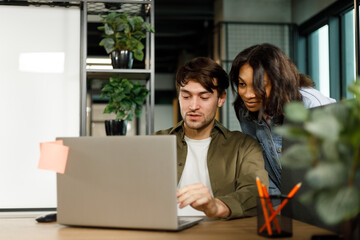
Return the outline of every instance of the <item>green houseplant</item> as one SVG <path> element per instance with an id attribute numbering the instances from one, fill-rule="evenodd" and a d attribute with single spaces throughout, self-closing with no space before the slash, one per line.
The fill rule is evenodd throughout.
<path id="1" fill-rule="evenodd" d="M 102 89 L 101 98 L 108 98 L 109 101 L 103 112 L 109 114 L 112 113 L 116 113 L 116 120 L 124 122 L 133 120 L 134 116 L 140 118 L 142 114 L 142 109 L 149 91 L 146 87 L 138 82 L 133 82 L 125 78 L 120 78 L 110 77 L 109 81 Z M 106 122 L 105 124 L 110 124 Z M 122 125 L 127 125 L 123 123 Z"/>
<path id="2" fill-rule="evenodd" d="M 141 16 L 132 16 L 127 13 L 122 13 L 112 12 L 105 16 L 101 15 L 99 16 L 102 18 L 103 26 L 99 26 L 98 29 L 104 32 L 103 37 L 99 44 L 99 45 L 104 47 L 107 53 L 110 54 L 115 51 L 127 50 L 132 52 L 135 59 L 142 61 L 144 57 L 144 44 L 140 41 L 146 37 L 146 32 L 154 32 L 154 29 L 152 28 L 150 23 L 145 22 Z"/>
<path id="3" fill-rule="evenodd" d="M 354 94 L 355 98 L 350 100 L 345 100 L 319 108 L 310 111 L 304 108 L 303 103 L 290 103 L 285 106 L 285 115 L 292 123 L 284 125 L 276 130 L 279 134 L 288 139 L 297 141 L 292 146 L 283 153 L 282 159 L 282 163 L 290 167 L 308 169 L 304 178 L 311 188 L 311 190 L 301 196 L 300 200 L 305 204 L 313 204 L 319 217 L 326 223 L 331 225 L 345 222 L 351 219 L 359 219 L 360 205 L 360 80 L 358 80 L 349 86 L 349 90 Z"/>

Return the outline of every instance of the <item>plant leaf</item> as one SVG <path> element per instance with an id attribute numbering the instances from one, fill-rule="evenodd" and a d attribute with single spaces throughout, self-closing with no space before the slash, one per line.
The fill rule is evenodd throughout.
<path id="1" fill-rule="evenodd" d="M 334 116 L 339 122 L 347 122 L 349 119 L 349 111 L 344 104 L 330 104 L 323 107 L 322 106 L 323 111 Z"/>
<path id="2" fill-rule="evenodd" d="M 116 119 L 129 120 L 133 120 L 134 111 L 138 111 L 138 109 L 142 109 L 144 103 L 148 94 L 149 94 L 149 90 L 145 86 L 140 84 L 139 82 L 133 83 L 133 81 L 123 78 L 110 77 L 108 83 L 102 88 L 102 92 L 101 96 L 110 98 L 109 102 L 104 111 L 106 113 L 112 113 L 112 112 L 116 114 Z"/>
<path id="3" fill-rule="evenodd" d="M 316 201 L 315 205 L 318 213 L 321 219 L 328 224 L 332 225 L 340 223 L 341 221 L 349 219 L 355 216 L 360 210 L 360 193 L 358 189 L 354 186 L 346 186 L 333 191 L 327 191 L 319 192 Z"/>
<path id="4" fill-rule="evenodd" d="M 105 85 L 102 89 L 103 94 L 104 93 L 111 92 L 113 91 L 113 87 L 110 85 L 109 84 Z"/>
<path id="5" fill-rule="evenodd" d="M 133 120 L 133 112 L 129 112 L 129 113 L 126 118 L 126 120 L 131 121 Z"/>
<path id="6" fill-rule="evenodd" d="M 131 110 L 132 105 L 131 101 L 130 101 L 126 99 L 125 99 L 121 102 L 121 106 L 123 110 L 124 108 L 124 111 L 128 111 Z"/>
<path id="7" fill-rule="evenodd" d="M 122 91 L 121 91 L 115 96 L 113 96 L 114 102 L 116 102 L 121 103 L 126 97 L 125 93 Z"/>
<path id="8" fill-rule="evenodd" d="M 102 39 L 99 45 L 104 47 L 107 53 L 110 53 L 116 49 L 121 50 L 129 50 L 134 52 L 134 58 L 140 61 L 143 61 L 144 57 L 143 51 L 144 47 L 140 40 L 146 37 L 146 32 L 154 32 L 154 28 L 140 16 L 132 16 L 127 13 L 112 12 L 105 16 L 99 15 L 102 18 L 103 26 L 98 27 L 99 30 L 104 31 L 103 38 L 109 38 L 113 39 L 113 43 L 106 44 Z"/>
<path id="9" fill-rule="evenodd" d="M 122 23 L 118 25 L 117 26 L 116 30 L 119 32 L 126 30 L 125 29 L 125 25 L 126 24 Z"/>
<path id="10" fill-rule="evenodd" d="M 112 52 L 114 49 L 115 41 L 111 38 L 104 38 L 100 43 L 101 46 L 105 46 L 104 47 L 107 52 L 108 53 Z"/>
<path id="11" fill-rule="evenodd" d="M 351 85 L 348 87 L 348 90 L 352 93 L 357 96 L 360 96 L 360 81 L 358 78 L 357 81 L 356 81 Z"/>
<path id="12" fill-rule="evenodd" d="M 291 102 L 287 104 L 286 104 L 284 109 L 285 111 L 285 117 L 291 121 L 300 123 L 305 121 L 306 120 L 307 120 L 309 114 L 308 109 L 305 108 L 302 102 Z"/>
<path id="13" fill-rule="evenodd" d="M 135 116 L 139 118 L 142 116 L 142 106 L 140 107 L 135 108 Z"/>
<path id="14" fill-rule="evenodd" d="M 114 30 L 109 24 L 105 23 L 104 27 L 105 33 L 106 35 L 110 35 L 114 34 Z"/>
<path id="15" fill-rule="evenodd" d="M 284 151 L 280 159 L 283 165 L 293 168 L 299 168 L 311 166 L 312 162 L 313 162 L 313 158 L 311 154 L 307 145 L 303 144 L 296 144 L 291 146 L 291 147 Z"/>
<path id="16" fill-rule="evenodd" d="M 135 50 L 134 51 L 134 58 L 140 61 L 142 61 L 144 58 L 144 54 L 142 50 L 137 50 L 139 49 Z"/>
<path id="17" fill-rule="evenodd" d="M 144 22 L 142 25 L 142 29 L 144 29 L 148 32 L 155 32 L 154 28 L 151 27 L 151 24 Z"/>
<path id="18" fill-rule="evenodd" d="M 104 113 L 108 113 L 108 114 L 113 112 L 115 108 L 111 105 L 109 104 L 105 107 L 104 112 Z"/>
<path id="19" fill-rule="evenodd" d="M 306 174 L 305 178 L 311 187 L 315 189 L 319 189 L 323 188 L 334 187 L 338 186 L 344 182 L 346 178 L 346 169 L 345 167 L 342 163 L 339 162 L 335 163 L 321 163 L 319 164 L 315 167 L 308 170 Z"/>
<path id="20" fill-rule="evenodd" d="M 310 190 L 306 192 L 301 194 L 299 197 L 299 201 L 304 204 L 307 205 L 311 205 L 313 204 L 316 197 L 316 191 L 312 190 Z"/>
<path id="21" fill-rule="evenodd" d="M 134 98 L 134 102 L 138 105 L 142 105 L 141 106 L 144 104 L 145 100 L 145 98 L 143 96 L 139 95 L 138 96 Z"/>
<path id="22" fill-rule="evenodd" d="M 320 138 L 335 141 L 338 139 L 341 128 L 340 124 L 334 116 L 328 113 L 321 108 L 320 108 L 313 111 L 311 117 L 312 121 L 304 123 L 304 128 L 311 133 Z"/>
<path id="23" fill-rule="evenodd" d="M 338 143 L 330 140 L 325 139 L 322 143 L 321 146 L 321 150 L 325 159 L 329 160 L 331 162 L 336 162 L 340 160 L 341 159 L 339 154 L 338 147 Z"/>
<path id="24" fill-rule="evenodd" d="M 122 119 L 123 120 L 126 116 L 125 112 L 121 110 L 119 110 L 116 115 L 116 119 Z"/>
<path id="25" fill-rule="evenodd" d="M 287 124 L 283 124 L 285 125 L 278 126 L 274 128 L 274 132 L 277 134 L 278 134 L 287 139 L 292 140 L 300 141 L 304 141 L 308 140 L 309 136 L 309 134 L 300 126 Z"/>

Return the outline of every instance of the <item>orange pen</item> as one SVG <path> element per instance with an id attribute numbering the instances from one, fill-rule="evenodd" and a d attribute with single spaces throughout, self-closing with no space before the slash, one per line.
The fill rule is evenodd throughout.
<path id="1" fill-rule="evenodd" d="M 258 178 L 260 177 L 256 177 L 256 181 L 259 194 L 260 200 L 262 205 L 265 221 L 265 222 L 264 226 L 267 227 L 268 234 L 271 236 L 272 234 L 272 230 L 270 224 L 270 222 L 267 210 L 265 204 L 265 202 L 262 188 L 260 179 Z M 260 232 L 262 232 L 261 230 Z"/>
<path id="2" fill-rule="evenodd" d="M 270 218 L 269 217 L 269 222 L 271 222 L 276 216 L 284 207 L 287 203 L 289 198 L 292 198 L 299 189 L 300 188 L 302 183 L 301 182 L 295 185 L 295 186 L 290 192 L 287 196 L 287 197 L 280 205 L 277 210 L 273 213 L 272 214 Z M 265 223 L 258 232 L 261 232 L 267 227 Z"/>
<path id="3" fill-rule="evenodd" d="M 274 211 L 270 198 L 270 197 L 267 191 L 267 189 L 265 185 L 262 185 L 263 193 L 264 193 L 264 197 L 266 198 L 271 215 L 272 213 L 273 215 Z M 280 234 L 281 232 L 281 230 L 278 223 L 277 218 L 275 218 L 274 221 L 275 226 L 278 233 Z"/>

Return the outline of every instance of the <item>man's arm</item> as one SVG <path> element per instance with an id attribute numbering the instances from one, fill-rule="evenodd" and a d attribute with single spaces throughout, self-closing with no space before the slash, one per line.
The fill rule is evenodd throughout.
<path id="1" fill-rule="evenodd" d="M 212 197 L 208 188 L 201 183 L 192 184 L 182 187 L 184 188 L 179 189 L 177 194 L 178 198 L 179 208 L 183 208 L 189 205 L 195 209 L 203 212 L 209 217 L 227 218 L 230 214 L 230 210 L 225 203 L 218 199 Z"/>
<path id="2" fill-rule="evenodd" d="M 221 192 L 221 188 L 219 188 L 219 193 L 214 196 L 227 205 L 231 212 L 228 218 L 236 218 L 256 215 L 256 198 L 258 194 L 256 183 L 256 177 L 259 177 L 262 183 L 267 187 L 269 186 L 268 174 L 266 170 L 265 170 L 262 150 L 261 146 L 251 137 L 248 135 L 238 144 L 239 148 L 236 161 L 236 177 L 234 182 L 235 186 L 235 191 L 231 192 Z"/>
<path id="3" fill-rule="evenodd" d="M 178 191 L 178 200 L 181 208 L 189 205 L 198 210 L 203 212 L 209 217 L 217 217 L 229 219 L 256 215 L 256 196 L 258 195 L 256 183 L 256 177 L 259 177 L 264 185 L 268 186 L 268 175 L 264 167 L 264 162 L 262 153 L 262 149 L 258 143 L 251 137 L 242 135 L 233 136 L 228 138 L 225 145 L 231 149 L 222 148 L 221 152 L 218 145 L 211 152 L 212 163 L 208 171 L 213 182 L 212 186 L 215 197 L 212 197 L 209 190 L 201 184 L 191 184 L 184 187 Z"/>

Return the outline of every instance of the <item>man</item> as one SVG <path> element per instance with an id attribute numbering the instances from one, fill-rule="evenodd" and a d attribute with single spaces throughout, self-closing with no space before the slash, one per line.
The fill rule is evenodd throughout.
<path id="1" fill-rule="evenodd" d="M 176 77 L 176 85 L 182 119 L 175 127 L 159 131 L 155 134 L 173 134 L 177 136 L 178 186 L 178 199 L 180 211 L 180 215 L 205 215 L 209 217 L 229 218 L 252 216 L 256 214 L 256 198 L 257 194 L 256 179 L 257 175 L 264 184 L 268 187 L 268 176 L 264 166 L 261 148 L 253 138 L 237 131 L 229 131 L 215 119 L 216 111 L 224 104 L 226 97 L 226 89 L 229 85 L 229 80 L 225 71 L 215 62 L 209 58 L 199 57 L 188 62 L 178 70 Z M 181 210 L 188 208 L 192 211 L 181 214 Z"/>

